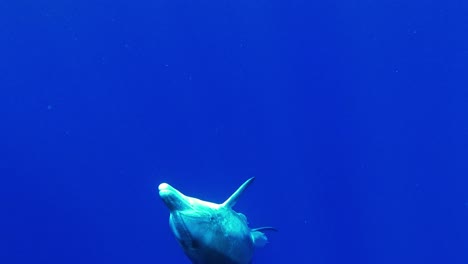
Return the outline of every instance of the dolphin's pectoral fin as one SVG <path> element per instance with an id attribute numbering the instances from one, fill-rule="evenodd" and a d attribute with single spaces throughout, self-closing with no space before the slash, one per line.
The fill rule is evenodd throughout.
<path id="1" fill-rule="evenodd" d="M 278 231 L 276 228 L 272 227 L 261 227 L 257 228 L 251 229 L 251 237 L 253 242 L 255 246 L 260 247 L 265 245 L 268 241 L 267 237 L 266 236 L 262 231 Z"/>
<path id="2" fill-rule="evenodd" d="M 234 206 L 236 203 L 239 197 L 244 191 L 253 181 L 256 178 L 252 177 L 245 182 L 228 198 L 222 205 L 230 208 Z"/>
<path id="3" fill-rule="evenodd" d="M 252 233 L 254 231 L 276 231 L 276 232 L 279 230 L 273 227 L 258 227 L 260 228 L 255 228 L 251 229 Z"/>
<path id="4" fill-rule="evenodd" d="M 268 241 L 268 240 L 266 236 L 263 232 L 257 231 L 252 231 L 251 234 L 251 238 L 253 242 L 253 243 L 256 247 L 260 247 L 265 246 Z"/>

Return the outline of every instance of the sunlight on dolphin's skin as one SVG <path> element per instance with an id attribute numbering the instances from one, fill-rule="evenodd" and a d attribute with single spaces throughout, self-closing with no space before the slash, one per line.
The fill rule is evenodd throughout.
<path id="1" fill-rule="evenodd" d="M 248 226 L 247 219 L 243 214 L 235 212 L 232 208 L 245 189 L 253 182 L 254 178 L 250 178 L 243 184 L 222 204 L 218 204 L 201 200 L 191 197 L 185 195 L 173 187 L 166 183 L 161 183 L 158 188 L 159 190 L 159 195 L 170 211 L 169 225 L 177 240 L 192 263 L 199 264 L 250 264 L 256 247 L 266 245 L 267 239 L 262 230 L 276 230 L 271 227 L 266 227 L 251 229 Z"/>

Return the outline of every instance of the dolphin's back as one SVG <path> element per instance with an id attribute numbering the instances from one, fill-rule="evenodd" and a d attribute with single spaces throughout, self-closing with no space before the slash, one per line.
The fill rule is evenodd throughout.
<path id="1" fill-rule="evenodd" d="M 254 245 L 250 230 L 246 224 L 245 217 L 229 209 L 220 211 L 211 211 L 209 216 L 201 218 L 198 217 L 194 218 L 189 214 L 178 212 L 171 214 L 171 222 L 175 222 L 178 224 L 171 224 L 178 239 L 185 253 L 193 263 L 198 264 L 249 264 L 252 258 L 254 251 Z"/>

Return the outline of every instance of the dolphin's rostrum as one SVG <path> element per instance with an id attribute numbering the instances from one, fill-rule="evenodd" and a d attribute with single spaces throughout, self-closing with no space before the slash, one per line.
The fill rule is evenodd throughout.
<path id="1" fill-rule="evenodd" d="M 266 244 L 267 240 L 266 235 L 260 231 L 267 230 L 275 230 L 274 228 L 266 227 L 251 229 L 248 226 L 247 219 L 243 214 L 235 212 L 232 208 L 236 203 L 239 197 L 248 186 L 253 182 L 254 178 L 250 178 L 243 184 L 222 204 L 218 204 L 201 200 L 191 197 L 185 195 L 167 183 L 163 183 L 159 185 L 159 194 L 162 199 L 170 211 L 169 225 L 179 243 L 190 260 L 195 264 L 247 264 L 251 263 L 255 246 L 262 246 Z"/>

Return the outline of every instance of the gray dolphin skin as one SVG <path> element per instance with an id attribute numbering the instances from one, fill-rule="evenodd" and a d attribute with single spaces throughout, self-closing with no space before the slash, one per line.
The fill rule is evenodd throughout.
<path id="1" fill-rule="evenodd" d="M 170 211 L 169 225 L 177 240 L 187 256 L 194 264 L 247 264 L 251 263 L 255 247 L 265 245 L 267 241 L 265 234 L 260 231 L 269 230 L 276 230 L 271 227 L 265 227 L 252 229 L 248 227 L 247 219 L 243 214 L 235 212 L 232 208 L 236 203 L 239 197 L 249 185 L 253 182 L 254 178 L 250 178 L 235 191 L 224 203 L 220 204 L 205 201 L 185 195 L 173 187 L 166 183 L 159 184 L 159 195 Z"/>

